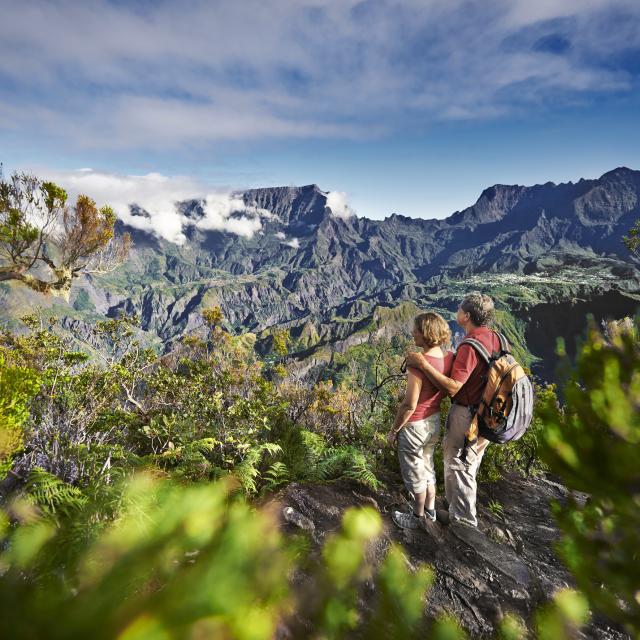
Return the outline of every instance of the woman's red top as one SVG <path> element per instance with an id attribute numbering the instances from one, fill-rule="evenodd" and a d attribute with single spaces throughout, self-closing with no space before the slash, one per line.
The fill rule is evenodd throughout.
<path id="1" fill-rule="evenodd" d="M 435 386 L 423 372 L 412 367 L 408 367 L 406 371 L 410 371 L 422 380 L 422 384 L 416 408 L 413 414 L 408 419 L 409 422 L 421 420 L 430 416 L 440 411 L 440 404 L 446 393 Z M 452 352 L 446 352 L 443 358 L 422 354 L 431 365 L 446 376 L 449 377 L 455 356 Z"/>

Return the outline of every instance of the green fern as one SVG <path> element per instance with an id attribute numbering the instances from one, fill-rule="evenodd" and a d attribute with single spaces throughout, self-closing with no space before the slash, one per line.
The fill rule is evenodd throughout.
<path id="1" fill-rule="evenodd" d="M 289 469 L 287 468 L 286 464 L 280 461 L 277 461 L 270 466 L 263 476 L 265 481 L 264 491 L 268 492 L 273 490 L 279 486 L 287 483 L 290 479 Z"/>
<path id="2" fill-rule="evenodd" d="M 28 499 L 49 515 L 69 515 L 80 510 L 88 500 L 79 488 L 66 483 L 55 476 L 38 467 L 34 467 L 29 473 L 25 488 Z"/>
<path id="3" fill-rule="evenodd" d="M 343 475 L 346 477 L 351 478 L 372 489 L 378 489 L 379 483 L 365 455 L 360 451 L 354 449 L 350 464 Z"/>
<path id="4" fill-rule="evenodd" d="M 288 424 L 278 438 L 283 448 L 282 460 L 288 467 L 291 480 L 302 480 L 309 479 L 310 471 L 316 468 L 327 449 L 326 442 L 322 436 L 294 425 Z"/>
<path id="5" fill-rule="evenodd" d="M 329 449 L 320 461 L 316 468 L 310 473 L 310 479 L 325 481 L 343 478 L 349 478 L 373 489 L 378 489 L 379 483 L 365 455 L 354 447 L 348 446 Z"/>
<path id="6" fill-rule="evenodd" d="M 256 493 L 257 489 L 257 482 L 260 475 L 259 465 L 262 461 L 265 452 L 273 457 L 282 453 L 282 448 L 279 444 L 267 442 L 257 446 L 252 447 L 248 449 L 243 460 L 234 468 L 234 472 L 239 481 L 244 492 L 249 494 Z"/>

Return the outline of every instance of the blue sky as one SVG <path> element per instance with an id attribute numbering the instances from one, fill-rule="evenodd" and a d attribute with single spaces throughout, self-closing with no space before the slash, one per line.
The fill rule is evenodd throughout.
<path id="1" fill-rule="evenodd" d="M 92 167 L 100 197 L 121 197 L 104 187 L 103 174 L 122 179 L 161 173 L 167 199 L 195 184 L 218 189 L 317 183 L 324 189 L 344 192 L 358 215 L 381 218 L 393 212 L 419 217 L 443 217 L 474 202 L 482 189 L 495 183 L 529 184 L 594 177 L 620 165 L 640 169 L 640 3 L 636 0 L 491 0 L 319 1 L 303 0 L 143 2 L 0 1 L 0 157 L 6 169 L 28 169 L 72 183 L 78 169 Z M 121 182 L 112 179 L 109 188 L 119 191 Z M 83 187 L 94 187 L 85 171 Z"/>

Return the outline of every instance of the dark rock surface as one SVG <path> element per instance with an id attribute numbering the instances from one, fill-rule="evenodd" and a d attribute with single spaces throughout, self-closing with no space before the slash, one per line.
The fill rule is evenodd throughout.
<path id="1" fill-rule="evenodd" d="M 327 536 L 339 529 L 344 510 L 353 506 L 373 506 L 383 517 L 383 533 L 368 552 L 374 565 L 381 562 L 391 542 L 400 542 L 405 552 L 408 565 L 413 568 L 425 562 L 435 569 L 436 580 L 427 598 L 424 613 L 430 618 L 445 612 L 454 613 L 472 638 L 491 637 L 497 622 L 507 612 L 515 613 L 531 625 L 536 609 L 557 590 L 572 585 L 572 577 L 552 549 L 559 535 L 548 506 L 551 500 L 566 501 L 569 491 L 549 477 L 525 478 L 515 474 L 494 484 L 480 486 L 478 504 L 479 526 L 477 530 L 461 525 L 444 526 L 439 523 L 428 523 L 426 530 L 401 530 L 390 519 L 391 509 L 410 509 L 403 497 L 400 478 L 389 473 L 382 488 L 375 492 L 351 481 L 343 480 L 327 484 L 290 484 L 275 497 L 284 509 L 289 509 L 314 525 L 307 528 L 313 548 L 320 549 Z M 627 639 L 627 635 L 602 617 L 594 616 L 579 637 L 612 640 Z M 300 532 L 299 526 L 283 515 L 281 528 L 288 533 Z M 503 510 L 498 516 L 488 508 L 489 502 L 498 500 Z M 361 608 L 366 612 L 370 586 L 362 594 Z M 304 577 L 298 576 L 297 580 L 304 582 Z"/>

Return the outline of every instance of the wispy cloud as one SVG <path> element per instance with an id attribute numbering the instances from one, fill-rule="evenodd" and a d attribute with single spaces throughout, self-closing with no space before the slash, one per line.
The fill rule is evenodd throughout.
<path id="1" fill-rule="evenodd" d="M 246 0 L 238 4 L 201 1 L 151 3 L 59 0 L 4 3 L 0 25 L 0 80 L 6 88 L 0 99 L 0 128 L 61 139 L 82 148 L 171 149 L 184 145 L 210 145 L 219 141 L 267 138 L 360 138 L 425 125 L 443 119 L 489 118 L 518 110 L 536 108 L 599 93 L 629 90 L 635 86 L 637 69 L 623 63 L 625 52 L 640 50 L 640 4 L 635 0 L 536 0 L 488 0 L 479 4 L 461 0 L 362 1 L 358 0 Z"/>
<path id="2" fill-rule="evenodd" d="M 300 243 L 298 238 L 291 238 L 290 240 L 282 242 L 284 244 L 291 247 L 295 249 L 297 249 L 300 247 Z"/>

